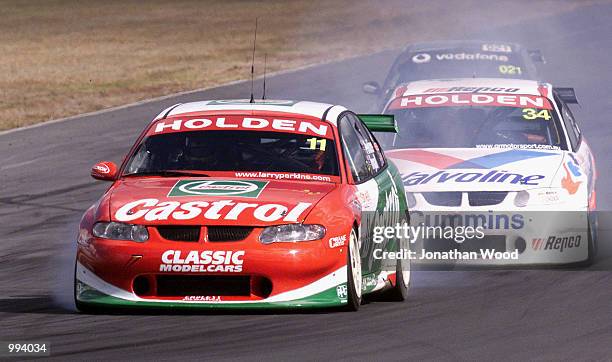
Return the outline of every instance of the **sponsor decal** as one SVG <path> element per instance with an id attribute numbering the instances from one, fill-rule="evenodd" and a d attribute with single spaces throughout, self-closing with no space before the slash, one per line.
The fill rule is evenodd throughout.
<path id="1" fill-rule="evenodd" d="M 377 279 L 375 275 L 367 275 L 369 276 L 364 276 L 362 279 L 362 291 L 366 292 L 368 288 L 374 288 L 377 284 Z"/>
<path id="2" fill-rule="evenodd" d="M 178 132 L 202 130 L 237 130 L 272 131 L 290 133 L 299 133 L 327 138 L 333 138 L 330 127 L 327 123 L 319 121 L 310 121 L 295 119 L 257 118 L 253 117 L 233 116 L 225 117 L 189 118 L 159 120 L 149 132 L 150 135 Z"/>
<path id="3" fill-rule="evenodd" d="M 425 94 L 430 93 L 452 93 L 456 92 L 463 93 L 514 93 L 519 92 L 520 88 L 494 87 L 473 87 L 455 86 L 457 87 L 435 88 L 430 88 L 424 91 Z M 403 95 L 409 95 L 408 93 Z"/>
<path id="4" fill-rule="evenodd" d="M 206 302 L 220 302 L 222 301 L 221 296 L 186 296 L 181 300 L 185 301 L 189 301 Z"/>
<path id="5" fill-rule="evenodd" d="M 166 250 L 161 257 L 160 272 L 204 273 L 225 272 L 243 272 L 243 259 L 245 255 L 245 251 L 213 251 L 209 250 L 201 251 L 194 250 L 187 252 L 185 256 L 180 250 Z"/>
<path id="6" fill-rule="evenodd" d="M 435 173 L 413 172 L 402 176 L 405 185 L 410 186 L 426 184 L 433 182 L 437 183 L 456 182 L 460 183 L 491 182 L 531 185 L 538 185 L 540 180 L 544 179 L 545 175 L 535 174 L 524 175 L 495 169 L 506 164 L 534 158 L 556 155 L 554 153 L 515 149 L 505 150 L 505 151 L 467 159 L 461 159 L 456 157 L 424 150 L 401 150 L 388 152 L 389 157 L 393 159 L 407 160 L 440 169 Z M 443 171 L 447 169 L 491 169 L 487 172 L 467 172 L 457 171 L 453 172 Z"/>
<path id="7" fill-rule="evenodd" d="M 582 182 L 580 181 L 574 181 L 569 171 L 576 176 L 580 175 L 580 171 L 578 166 L 570 161 L 563 165 L 565 172 L 565 176 L 561 179 L 561 184 L 564 189 L 567 190 L 570 195 L 572 195 L 576 193 L 579 187 Z"/>
<path id="8" fill-rule="evenodd" d="M 422 239 L 434 238 L 453 239 L 459 243 L 472 238 L 482 239 L 484 236 L 481 229 L 492 230 L 519 230 L 525 227 L 525 220 L 523 214 L 513 214 L 497 213 L 490 211 L 487 213 L 425 213 L 421 211 L 415 211 L 411 214 L 421 223 L 413 229 L 415 230 L 410 229 L 414 237 L 411 242 L 414 242 L 419 234 Z M 474 228 L 473 232 L 466 230 L 468 226 Z M 407 235 L 409 239 L 411 235 Z M 436 229 L 429 229 L 432 227 Z"/>
<path id="9" fill-rule="evenodd" d="M 110 173 L 110 169 L 107 165 L 103 164 L 98 164 L 94 166 L 94 169 L 98 172 L 103 174 L 107 174 Z"/>
<path id="10" fill-rule="evenodd" d="M 334 248 L 341 247 L 346 245 L 347 236 L 346 235 L 343 235 L 339 236 L 333 237 L 329 239 L 329 246 L 330 248 Z"/>
<path id="11" fill-rule="evenodd" d="M 457 93 L 459 94 L 409 95 L 394 99 L 389 106 L 390 110 L 398 109 L 435 107 L 476 106 L 515 107 L 526 108 L 552 109 L 550 102 L 547 98 L 539 96 L 527 95 L 493 94 L 467 93 Z"/>
<path id="12" fill-rule="evenodd" d="M 481 49 L 483 50 L 481 51 L 491 52 L 512 53 L 512 46 L 505 44 L 483 44 Z"/>
<path id="13" fill-rule="evenodd" d="M 580 247 L 581 241 L 581 235 L 574 235 L 576 236 L 561 237 L 553 236 L 549 236 L 545 241 L 541 238 L 534 238 L 532 241 L 532 246 L 533 250 L 537 251 L 542 250 L 556 250 L 562 252 L 566 249 L 576 248 Z"/>
<path id="14" fill-rule="evenodd" d="M 235 172 L 234 176 L 240 178 L 269 178 L 277 180 L 299 180 L 314 181 L 335 182 L 339 182 L 339 176 L 331 176 L 315 174 L 303 173 L 281 172 L 271 172 L 255 171 L 253 172 Z"/>
<path id="15" fill-rule="evenodd" d="M 542 144 L 517 144 L 512 143 L 508 144 L 479 144 L 475 145 L 475 148 L 493 149 L 497 148 L 516 149 L 524 149 L 547 150 L 560 150 L 559 146 L 550 145 Z"/>
<path id="16" fill-rule="evenodd" d="M 570 154 L 570 156 L 572 159 L 572 161 L 568 162 L 567 165 L 572 174 L 577 177 L 582 175 L 581 174 L 580 167 L 579 168 L 578 163 L 574 155 Z"/>
<path id="17" fill-rule="evenodd" d="M 365 190 L 361 190 L 357 191 L 356 196 L 357 199 L 361 205 L 362 208 L 367 210 L 371 209 L 375 206 L 375 202 L 372 197 L 372 196 L 368 190 L 367 189 Z"/>
<path id="18" fill-rule="evenodd" d="M 543 239 L 541 238 L 536 238 L 532 239 L 532 243 L 531 243 L 533 251 L 534 250 L 541 250 L 543 244 Z"/>
<path id="19" fill-rule="evenodd" d="M 336 292 L 339 299 L 347 299 L 348 291 L 347 293 L 347 288 L 346 284 L 344 284 L 336 287 Z"/>
<path id="20" fill-rule="evenodd" d="M 509 60 L 508 56 L 501 54 L 497 54 L 475 53 L 460 52 L 456 53 L 440 53 L 435 55 L 435 59 L 439 61 L 453 61 L 457 60 L 464 61 L 485 61 L 504 62 L 508 62 Z"/>
<path id="21" fill-rule="evenodd" d="M 257 198 L 261 193 L 268 183 L 263 181 L 253 181 L 215 180 L 194 181 L 190 180 L 180 180 L 172 188 L 168 195 L 169 197 L 178 196 L 191 196 L 195 195 L 218 196 L 237 196 L 251 198 Z"/>
<path id="22" fill-rule="evenodd" d="M 418 53 L 413 56 L 412 59 L 413 62 L 418 64 L 422 63 L 426 63 L 430 61 L 431 59 L 431 55 L 427 53 Z"/>
<path id="23" fill-rule="evenodd" d="M 378 226 L 385 225 L 398 225 L 404 216 L 401 212 L 401 206 L 399 196 L 398 187 L 390 168 L 385 172 L 373 179 L 377 189 L 373 195 L 377 195 L 377 200 L 375 209 L 370 212 L 363 213 L 361 223 L 362 230 L 366 233 L 364 238 L 359 238 L 359 246 L 362 251 L 363 255 L 370 255 L 379 247 L 374 242 L 373 236 Z M 369 259 L 367 263 L 367 268 L 371 270 L 373 266 L 374 259 Z M 399 176 L 397 173 L 394 175 Z"/>
<path id="24" fill-rule="evenodd" d="M 402 176 L 405 185 L 408 186 L 422 185 L 430 183 L 436 183 L 440 184 L 448 182 L 463 183 L 485 182 L 490 183 L 494 182 L 501 183 L 519 184 L 526 185 L 539 185 L 537 181 L 545 178 L 545 176 L 536 174 L 529 175 L 525 175 L 517 173 L 509 173 L 505 171 L 493 170 L 487 173 L 481 172 L 456 172 L 438 171 L 434 173 L 414 172 Z"/>
<path id="25" fill-rule="evenodd" d="M 129 202 L 118 209 L 115 214 L 115 220 L 120 221 L 132 221 L 142 218 L 147 221 L 170 220 L 181 221 L 194 219 L 200 216 L 207 220 L 237 220 L 242 217 L 247 218 L 253 218 L 258 221 L 271 222 L 282 220 L 286 222 L 297 222 L 305 211 L 313 204 L 300 202 L 294 206 L 286 206 L 279 204 L 242 203 L 231 200 L 220 200 L 211 202 L 205 201 L 195 201 L 183 203 L 176 201 L 162 201 L 152 198 Z"/>

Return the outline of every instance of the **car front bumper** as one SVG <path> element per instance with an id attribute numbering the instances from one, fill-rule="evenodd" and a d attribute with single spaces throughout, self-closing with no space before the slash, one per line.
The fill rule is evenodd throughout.
<path id="1" fill-rule="evenodd" d="M 152 242 L 145 244 L 123 241 L 92 238 L 79 243 L 75 271 L 75 298 L 78 303 L 95 306 L 171 308 L 267 308 L 310 307 L 314 308 L 340 306 L 347 303 L 346 288 L 347 278 L 345 248 L 328 249 L 319 241 L 299 243 L 283 243 L 263 245 L 253 240 L 240 242 L 206 243 Z M 215 259 L 214 255 L 220 256 L 215 265 L 208 262 Z M 241 256 L 232 260 L 232 256 L 237 253 Z"/>
<path id="2" fill-rule="evenodd" d="M 473 237 L 459 242 L 454 239 L 431 237 L 417 238 L 416 243 L 410 247 L 415 251 L 414 264 L 419 265 L 494 265 L 499 266 L 562 265 L 582 262 L 588 259 L 589 251 L 589 220 L 587 211 L 528 211 L 524 212 L 510 211 L 463 211 L 459 214 L 462 221 L 473 220 L 470 215 L 485 215 L 489 225 L 483 229 L 483 238 Z M 418 225 L 422 220 L 418 215 L 412 217 L 412 225 Z M 429 216 L 439 213 L 449 215 L 445 210 L 441 212 L 427 212 Z"/>

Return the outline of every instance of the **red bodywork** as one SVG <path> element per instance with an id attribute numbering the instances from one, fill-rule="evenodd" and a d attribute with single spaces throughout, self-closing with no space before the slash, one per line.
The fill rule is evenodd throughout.
<path id="1" fill-rule="evenodd" d="M 279 180 L 277 176 L 269 178 L 239 178 L 233 173 L 209 173 L 212 177 L 119 177 L 95 205 L 87 210 L 81 221 L 78 242 L 77 261 L 107 283 L 143 298 L 175 300 L 185 300 L 185 296 L 161 293 L 157 286 L 160 276 L 202 275 L 219 276 L 250 276 L 250 294 L 214 296 L 220 300 L 258 300 L 305 286 L 346 265 L 347 255 L 347 243 L 331 245 L 328 239 L 349 234 L 354 225 L 359 225 L 360 217 L 355 186 L 347 183 L 346 165 L 339 147 L 340 142 L 336 142 L 340 167 L 340 176 L 330 178 L 331 182 Z M 266 184 L 257 197 L 183 195 L 170 195 L 170 191 L 182 180 L 197 181 L 260 181 Z M 264 227 L 289 223 L 320 224 L 326 227 L 325 239 L 305 242 L 262 244 L 258 238 Z M 122 222 L 146 226 L 150 237 L 145 243 L 97 238 L 92 235 L 95 222 Z M 163 236 L 160 230 L 166 226 L 181 226 L 198 233 L 197 239 L 190 241 L 173 241 Z M 231 233 L 234 227 L 249 227 L 253 229 L 241 241 L 212 241 L 210 237 L 212 229 Z M 332 124 L 301 115 L 289 115 L 329 126 L 330 131 L 326 138 L 338 139 L 337 128 Z M 140 136 L 136 145 L 159 124 L 185 118 L 180 115 L 169 119 L 154 121 Z M 258 114 L 254 111 L 249 117 L 278 117 L 277 113 Z M 190 117 L 200 117 L 204 114 L 191 114 Z M 135 145 L 126 158 L 135 151 Z M 122 174 L 125 161 L 118 174 Z"/>

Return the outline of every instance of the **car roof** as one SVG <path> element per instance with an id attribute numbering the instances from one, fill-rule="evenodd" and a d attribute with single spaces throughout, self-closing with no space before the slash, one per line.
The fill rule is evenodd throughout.
<path id="1" fill-rule="evenodd" d="M 499 41 L 469 40 L 446 40 L 444 41 L 437 41 L 417 43 L 407 46 L 404 50 L 404 52 L 416 52 L 440 50 L 444 50 L 460 48 L 468 50 L 475 50 L 479 51 L 482 50 L 482 45 L 488 44 L 503 45 L 509 45 L 513 52 L 518 52 L 523 48 L 520 44 L 511 42 Z"/>
<path id="2" fill-rule="evenodd" d="M 155 119 L 159 119 L 178 116 L 184 114 L 197 115 L 197 113 L 208 113 L 216 111 L 245 111 L 245 113 L 258 112 L 275 112 L 293 114 L 297 116 L 303 115 L 320 119 L 326 118 L 336 120 L 325 115 L 332 113 L 337 115 L 339 111 L 345 110 L 344 107 L 324 103 L 305 101 L 281 100 L 256 100 L 252 103 L 247 99 L 237 99 L 235 100 L 210 100 L 184 103 L 175 105 L 161 112 Z"/>
<path id="3" fill-rule="evenodd" d="M 522 45 L 512 42 L 489 40 L 445 40 L 410 44 L 402 50 L 395 60 L 385 83 L 399 73 L 401 68 L 408 67 L 399 78 L 402 83 L 414 80 L 436 79 L 450 77 L 496 77 L 504 78 L 504 74 L 498 73 L 497 66 L 504 64 L 521 68 L 519 73 L 512 72 L 514 79 L 540 79 L 537 68 L 532 58 Z M 416 55 L 422 58 L 415 59 Z"/>
<path id="4" fill-rule="evenodd" d="M 489 93 L 505 93 L 501 90 L 495 91 L 500 88 L 507 89 L 518 89 L 512 92 L 513 94 L 536 95 L 543 95 L 548 96 L 552 85 L 532 80 L 497 78 L 459 78 L 457 79 L 423 80 L 403 84 L 396 88 L 395 97 L 400 89 L 402 94 L 407 95 L 431 93 L 433 92 L 442 93 L 447 89 L 451 92 L 464 92 L 468 93 L 476 91 L 473 89 L 461 89 L 464 88 L 488 88 L 478 91 Z M 457 88 L 452 90 L 450 88 Z"/>

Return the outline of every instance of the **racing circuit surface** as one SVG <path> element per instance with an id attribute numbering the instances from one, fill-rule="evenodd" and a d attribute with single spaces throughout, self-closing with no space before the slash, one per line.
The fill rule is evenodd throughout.
<path id="1" fill-rule="evenodd" d="M 52 359 L 168 359 L 182 358 L 259 360 L 264 359 L 374 359 L 379 360 L 420 359 L 540 359 L 555 360 L 612 359 L 612 272 L 609 254 L 609 219 L 601 215 L 600 247 L 605 255 L 589 270 L 532 270 L 424 271 L 413 273 L 411 296 L 404 304 L 374 302 L 363 306 L 359 312 L 192 314 L 76 315 L 72 305 L 72 279 L 76 226 L 83 211 L 101 195 L 108 185 L 89 178 L 90 167 L 99 160 L 119 162 L 143 127 L 163 108 L 175 103 L 200 99 L 248 98 L 249 84 L 241 83 L 0 135 L 0 183 L 3 189 L 0 198 L 0 341 L 50 341 Z M 599 171 L 597 194 L 599 209 L 608 213 L 612 210 L 612 97 L 612 36 L 612 5 L 586 7 L 574 13 L 506 28 L 497 30 L 492 23 L 477 38 L 516 41 L 541 50 L 548 62 L 540 68 L 544 79 L 558 86 L 574 86 L 582 106 L 574 111 L 594 151 Z M 368 111 L 375 98 L 361 93 L 361 82 L 382 79 L 397 51 L 388 52 L 315 67 L 269 78 L 267 89 L 270 98 L 293 98 L 337 102 L 357 111 Z"/>

